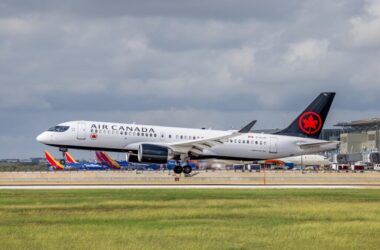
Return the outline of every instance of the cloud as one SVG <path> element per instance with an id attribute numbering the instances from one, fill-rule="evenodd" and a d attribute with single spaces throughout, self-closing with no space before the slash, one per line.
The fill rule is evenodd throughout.
<path id="1" fill-rule="evenodd" d="M 339 120 L 354 120 L 365 115 L 380 115 L 375 111 L 380 109 L 376 94 L 380 91 L 380 86 L 377 82 L 380 70 L 378 58 L 380 48 L 378 36 L 379 6 L 378 1 L 364 1 L 360 0 L 344 1 L 311 0 L 305 1 L 220 1 L 214 0 L 182 2 L 169 0 L 151 1 L 115 1 L 111 4 L 96 0 L 66 1 L 17 1 L 3 0 L 0 5 L 0 86 L 2 97 L 0 101 L 0 115 L 4 118 L 0 128 L 4 146 L 0 146 L 0 158 L 14 154 L 5 145 L 12 144 L 9 148 L 20 148 L 19 154 L 25 156 L 41 154 L 42 147 L 34 140 L 37 134 L 50 126 L 64 121 L 81 119 L 143 123 L 191 127 L 238 128 L 253 119 L 258 119 L 257 128 L 278 128 L 286 126 L 320 91 L 338 91 L 328 126 Z M 8 140 L 11 133 L 16 133 L 22 140 Z"/>
<path id="2" fill-rule="evenodd" d="M 376 0 L 366 1 L 365 13 L 362 15 L 354 17 L 350 19 L 351 27 L 350 33 L 351 37 L 351 42 L 353 46 L 361 48 L 371 48 L 375 47 L 379 48 L 380 44 L 380 1 Z"/>
<path id="3" fill-rule="evenodd" d="M 291 45 L 288 52 L 285 57 L 286 62 L 294 66 L 298 66 L 303 65 L 309 63 L 318 63 L 322 60 L 326 58 L 328 51 L 328 41 L 324 40 L 307 39 L 308 40 L 296 43 Z"/>

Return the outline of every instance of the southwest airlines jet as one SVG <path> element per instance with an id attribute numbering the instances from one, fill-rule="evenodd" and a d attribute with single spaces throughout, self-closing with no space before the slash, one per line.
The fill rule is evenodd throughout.
<path id="1" fill-rule="evenodd" d="M 274 159 L 321 152 L 335 149 L 339 143 L 335 141 L 326 141 L 318 139 L 336 93 L 321 93 L 286 129 L 272 134 L 249 132 L 256 121 L 252 122 L 240 130 L 232 130 L 226 131 L 156 126 L 105 122 L 87 121 L 72 121 L 59 124 L 42 133 L 37 137 L 37 141 L 52 146 L 57 147 L 63 152 L 70 148 L 87 150 L 125 152 L 129 162 L 164 163 L 174 158 L 179 164 L 173 169 L 175 173 L 191 173 L 191 166 L 181 166 L 179 162 L 194 159 L 205 159 L 210 158 L 217 159 L 251 161 Z"/>

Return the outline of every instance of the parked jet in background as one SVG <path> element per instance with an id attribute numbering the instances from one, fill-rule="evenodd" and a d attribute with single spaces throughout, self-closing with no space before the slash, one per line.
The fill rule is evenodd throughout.
<path id="1" fill-rule="evenodd" d="M 328 158 L 322 155 L 301 155 L 303 156 L 298 156 L 285 158 L 281 159 L 287 162 L 291 162 L 299 166 L 326 166 L 330 164 L 332 164 L 331 163 Z"/>
<path id="2" fill-rule="evenodd" d="M 105 165 L 111 168 L 111 169 L 115 169 L 120 170 L 120 169 L 128 167 L 128 162 L 126 161 L 117 161 L 113 159 L 106 153 L 102 151 L 97 151 L 96 154 L 97 162 L 101 164 Z"/>
<path id="3" fill-rule="evenodd" d="M 95 163 L 79 162 L 77 162 L 70 154 L 69 157 L 71 162 L 62 163 L 58 161 L 47 151 L 45 151 L 45 157 L 48 162 L 53 169 L 56 170 L 106 170 L 109 168 L 106 166 Z"/>
<path id="4" fill-rule="evenodd" d="M 92 150 L 99 150 L 121 152 L 127 152 L 128 162 L 161 163 L 165 164 L 168 160 L 173 159 L 179 162 L 194 159 L 205 159 L 209 158 L 233 160 L 254 161 L 317 153 L 335 149 L 339 142 L 319 140 L 319 136 L 336 93 L 321 93 L 287 128 L 274 134 L 254 133 L 249 132 L 256 121 L 252 122 L 239 131 L 233 130 L 225 131 L 155 126 L 87 121 L 73 121 L 60 124 L 51 128 L 37 137 L 39 142 L 55 147 L 59 147 L 61 151 L 65 151 L 69 148 Z M 191 173 L 191 167 L 178 164 L 174 169 L 174 173 Z"/>

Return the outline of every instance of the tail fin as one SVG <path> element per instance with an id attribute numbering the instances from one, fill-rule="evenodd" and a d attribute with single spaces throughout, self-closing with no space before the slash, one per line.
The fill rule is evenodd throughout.
<path id="1" fill-rule="evenodd" d="M 95 152 L 96 156 L 96 161 L 100 164 L 104 164 L 105 163 L 101 156 L 100 152 L 98 151 Z"/>
<path id="2" fill-rule="evenodd" d="M 99 153 L 104 162 L 112 168 L 120 169 L 121 167 L 119 163 L 113 159 L 106 153 L 102 151 L 99 152 Z"/>
<path id="3" fill-rule="evenodd" d="M 45 157 L 47 161 L 48 161 L 50 165 L 54 167 L 55 169 L 62 170 L 64 169 L 64 166 L 59 162 L 47 151 L 45 151 Z"/>
<path id="4" fill-rule="evenodd" d="M 66 152 L 65 155 L 66 161 L 69 163 L 78 163 L 69 152 Z"/>
<path id="5" fill-rule="evenodd" d="M 331 92 L 324 92 L 319 95 L 287 128 L 275 134 L 301 137 L 318 138 L 321 132 L 335 95 L 335 93 Z"/>

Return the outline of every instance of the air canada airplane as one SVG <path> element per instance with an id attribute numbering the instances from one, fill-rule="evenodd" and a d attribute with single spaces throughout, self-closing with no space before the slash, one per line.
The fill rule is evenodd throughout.
<path id="1" fill-rule="evenodd" d="M 231 160 L 254 161 L 287 157 L 321 152 L 335 149 L 339 143 L 335 141 L 326 141 L 318 139 L 336 93 L 321 93 L 286 129 L 272 134 L 250 132 L 256 121 L 253 121 L 241 129 L 224 131 L 218 130 L 169 127 L 131 124 L 88 121 L 72 121 L 59 124 L 38 135 L 37 141 L 52 146 L 57 147 L 64 153 L 68 149 L 82 149 L 86 150 L 126 152 L 128 162 L 165 163 L 171 159 L 182 161 L 194 159 L 205 159 L 209 158 Z M 183 166 L 179 164 L 173 169 L 176 174 L 192 172 L 190 166 Z"/>

